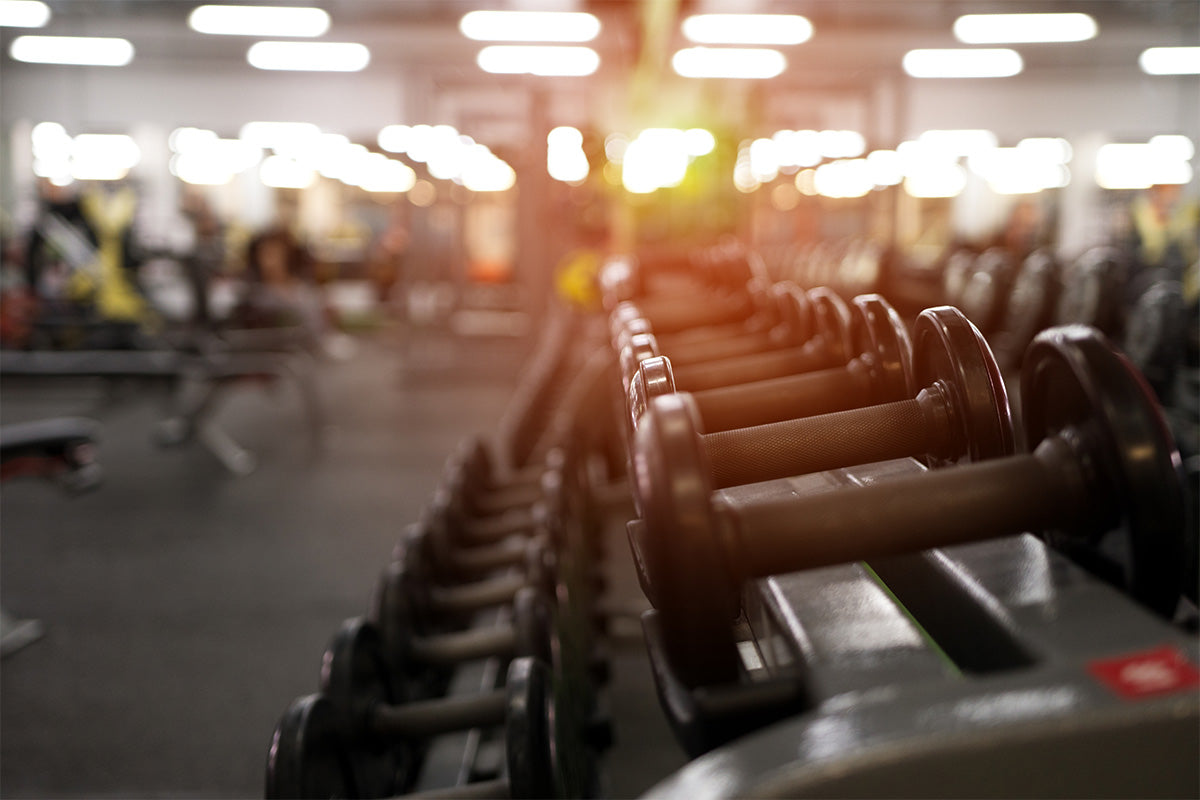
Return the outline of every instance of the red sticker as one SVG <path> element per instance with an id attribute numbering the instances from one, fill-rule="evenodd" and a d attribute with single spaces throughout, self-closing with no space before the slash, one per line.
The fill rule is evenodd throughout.
<path id="1" fill-rule="evenodd" d="M 1200 670 L 1175 648 L 1166 646 L 1156 649 L 1111 659 L 1098 660 L 1090 663 L 1087 668 L 1090 673 L 1121 697 L 1132 699 L 1155 696 L 1200 687 Z"/>

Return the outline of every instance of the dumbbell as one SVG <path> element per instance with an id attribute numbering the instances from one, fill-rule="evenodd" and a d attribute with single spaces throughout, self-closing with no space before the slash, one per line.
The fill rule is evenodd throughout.
<path id="1" fill-rule="evenodd" d="M 972 322 L 986 335 L 993 334 L 1002 320 L 1006 300 L 1012 284 L 1014 268 L 1013 260 L 1010 254 L 1002 248 L 995 247 L 984 251 L 975 260 L 963 286 L 957 305 Z"/>
<path id="2" fill-rule="evenodd" d="M 1152 283 L 1138 298 L 1129 314 L 1124 339 L 1125 351 L 1147 380 L 1161 401 L 1169 402 L 1176 374 L 1184 362 L 1187 343 L 1187 310 L 1181 285 L 1178 281 L 1163 280 Z"/>
<path id="3" fill-rule="evenodd" d="M 672 365 L 675 382 L 679 391 L 694 391 L 824 369 L 845 364 L 854 355 L 853 350 L 850 312 L 844 301 L 829 289 L 817 288 L 805 293 L 789 290 L 783 295 L 793 303 L 809 305 L 808 317 L 812 320 L 811 334 L 802 346 L 768 350 L 739 357 L 692 364 Z M 630 345 L 620 356 L 623 381 L 627 387 L 641 361 L 650 357 L 671 354 L 660 352 L 654 337 L 630 336 Z"/>
<path id="4" fill-rule="evenodd" d="M 380 668 L 368 628 L 358 629 L 360 682 L 345 688 L 349 696 L 308 695 L 292 702 L 275 729 L 268 758 L 265 796 L 273 798 L 374 797 L 392 793 L 375 775 L 363 776 L 364 765 L 381 771 L 373 761 L 389 762 L 386 756 L 368 751 L 369 744 L 396 743 L 404 749 L 416 749 L 429 738 L 474 727 L 504 726 L 507 776 L 490 787 L 476 787 L 468 796 L 541 798 L 557 796 L 558 769 L 554 738 L 555 700 L 548 668 L 531 658 L 514 659 L 508 666 L 504 688 L 470 697 L 429 700 L 397 706 L 386 702 L 385 688 L 377 682 Z M 345 724 L 356 725 L 360 735 L 348 735 Z M 350 707 L 339 707 L 338 702 L 350 702 Z M 393 763 L 403 757 L 391 753 Z M 481 795 L 479 788 L 495 790 Z"/>
<path id="5" fill-rule="evenodd" d="M 666 420 L 656 411 L 665 399 L 686 416 L 670 416 L 670 435 L 681 434 L 685 425 L 690 442 L 689 448 L 707 473 L 707 482 L 717 488 L 911 456 L 930 458 L 940 463 L 992 458 L 1013 452 L 1013 432 L 1006 392 L 988 346 L 976 328 L 955 308 L 942 307 L 921 312 L 914 327 L 913 380 L 918 390 L 916 398 L 732 430 L 702 433 L 696 403 L 686 393 L 656 397 L 647 407 L 636 437 L 637 458 L 644 458 L 646 449 L 661 446 L 680 447 L 675 441 L 657 441 Z M 643 474 L 637 474 L 637 489 L 645 502 Z M 641 429 L 653 423 L 653 431 L 644 438 Z"/>
<path id="6" fill-rule="evenodd" d="M 436 633 L 421 633 L 421 627 L 427 628 L 433 609 L 419 608 L 420 599 L 412 596 L 416 589 L 415 580 L 401 569 L 389 575 L 374 612 L 385 658 L 397 680 L 408 682 L 430 673 L 444 672 L 467 662 L 493 657 L 508 658 L 525 655 L 536 656 L 548 664 L 553 664 L 555 630 L 552 611 L 544 588 L 526 584 L 517 589 L 508 599 L 512 606 L 512 621 L 497 624 Z M 325 660 L 338 656 L 335 642 Z"/>
<path id="7" fill-rule="evenodd" d="M 959 249 L 950 255 L 944 266 L 942 275 L 943 295 L 946 304 L 956 306 L 961 303 L 963 294 L 976 260 L 976 255 L 969 250 Z"/>
<path id="8" fill-rule="evenodd" d="M 1157 612 L 1170 615 L 1180 595 L 1185 518 L 1177 454 L 1157 405 L 1134 368 L 1095 330 L 1072 325 L 1039 333 L 1026 356 L 1021 379 L 1024 428 L 1031 452 L 802 496 L 787 494 L 736 504 L 714 497 L 685 403 L 673 395 L 656 400 L 639 433 L 645 523 L 635 546 L 642 551 L 647 579 L 655 589 L 672 663 L 689 686 L 732 679 L 737 669 L 729 623 L 737 612 L 737 587 L 746 579 L 1031 531 L 1043 531 L 1053 544 L 1107 561 L 1133 596 Z M 1117 549 L 1129 553 L 1126 564 L 1106 558 L 1103 538 L 1118 526 L 1124 530 Z M 919 361 L 922 348 L 920 333 L 915 335 Z"/>
<path id="9" fill-rule="evenodd" d="M 526 535 L 535 528 L 537 521 L 534 504 L 517 505 L 487 516 L 478 516 L 472 512 L 467 494 L 460 485 L 449 485 L 443 484 L 436 489 L 427 510 L 428 515 L 439 519 L 442 523 L 440 530 L 449 536 L 449 540 L 462 547 L 481 544 L 495 544 L 515 535 Z"/>
<path id="10" fill-rule="evenodd" d="M 462 474 L 466 488 L 473 492 L 502 492 L 528 486 L 537 487 L 540 483 L 543 466 L 538 464 L 511 474 L 500 474 L 487 445 L 479 437 L 469 437 L 460 443 L 447 461 L 443 474 L 451 475 Z"/>
<path id="11" fill-rule="evenodd" d="M 514 534 L 500 539 L 494 543 L 466 546 L 459 544 L 445 516 L 427 508 L 421 515 L 418 521 L 407 526 L 393 552 L 393 560 L 417 558 L 421 560 L 442 583 L 449 583 L 477 580 L 492 576 L 495 572 L 524 564 L 528 556 L 528 535 Z M 525 533 L 536 535 L 534 528 Z"/>
<path id="12" fill-rule="evenodd" d="M 1114 247 L 1095 247 L 1080 255 L 1065 275 L 1056 311 L 1055 321 L 1060 324 L 1080 324 L 1092 326 L 1111 336 L 1119 334 L 1122 326 L 1122 287 L 1126 279 L 1127 267 L 1120 252 Z"/>
<path id="13" fill-rule="evenodd" d="M 1026 349 L 1036 334 L 1051 325 L 1060 289 L 1059 267 L 1053 256 L 1048 251 L 1038 250 L 1030 254 L 1024 261 L 1014 281 L 1005 309 L 1004 320 L 994 341 L 997 358 L 1004 367 L 1017 367 Z"/>
<path id="14" fill-rule="evenodd" d="M 906 328 L 896 311 L 879 295 L 862 295 L 852 300 L 851 311 L 855 356 L 845 366 L 754 382 L 691 392 L 704 432 L 722 431 L 907 399 L 913 396 L 912 347 Z M 676 391 L 672 361 L 664 357 L 654 357 L 641 362 L 629 389 L 629 410 L 634 430 L 651 397 Z"/>
<path id="15" fill-rule="evenodd" d="M 500 488 L 483 487 L 477 480 L 472 480 L 467 470 L 449 466 L 444 470 L 439 490 L 450 493 L 465 515 L 481 521 L 524 510 L 528 511 L 541 497 L 540 481 L 516 484 Z"/>

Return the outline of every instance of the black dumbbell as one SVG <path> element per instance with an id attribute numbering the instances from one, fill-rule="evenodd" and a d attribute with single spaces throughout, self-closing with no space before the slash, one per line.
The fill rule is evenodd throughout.
<path id="1" fill-rule="evenodd" d="M 1176 374 L 1184 364 L 1187 341 L 1187 311 L 1182 285 L 1176 281 L 1163 280 L 1152 283 L 1138 298 L 1128 316 L 1124 341 L 1125 351 L 1147 380 L 1161 401 L 1170 402 Z"/>
<path id="2" fill-rule="evenodd" d="M 468 546 L 482 544 L 494 544 L 515 535 L 527 535 L 536 528 L 537 520 L 534 503 L 510 507 L 502 512 L 480 517 L 470 511 L 468 498 L 460 485 L 443 485 L 435 491 L 426 513 L 441 520 L 441 528 L 457 546 Z"/>
<path id="3" fill-rule="evenodd" d="M 505 491 L 519 487 L 539 485 L 543 465 L 537 464 L 517 472 L 501 475 L 487 445 L 479 437 L 469 437 L 461 442 L 447 461 L 443 473 L 453 475 L 461 473 L 464 477 L 466 487 L 471 491 L 490 492 Z"/>
<path id="4" fill-rule="evenodd" d="M 1119 335 L 1123 324 L 1122 296 L 1128 270 L 1122 254 L 1114 247 L 1095 247 L 1080 255 L 1064 275 L 1062 291 L 1059 297 L 1055 319 L 1058 324 L 1080 324 L 1095 327 L 1110 336 Z"/>
<path id="5" fill-rule="evenodd" d="M 879 295 L 861 295 L 852 301 L 851 308 L 854 349 L 857 353 L 845 366 L 742 384 L 697 391 L 691 394 L 705 433 L 722 431 L 907 399 L 913 396 L 912 347 L 906 328 L 896 311 Z M 629 412 L 635 430 L 650 398 L 675 391 L 673 363 L 663 356 L 642 361 L 629 389 Z"/>
<path id="6" fill-rule="evenodd" d="M 405 575 L 402 568 L 388 577 L 396 578 L 385 587 L 375 611 L 384 654 L 394 676 L 407 682 L 432 672 L 445 672 L 466 662 L 495 657 L 506 659 L 524 655 L 536 656 L 548 664 L 553 664 L 554 639 L 556 635 L 550 603 L 543 588 L 526 585 L 517 589 L 509 599 L 512 604 L 512 622 L 437 633 L 420 633 L 421 622 L 428 621 L 432 609 L 422 608 L 412 595 L 418 589 L 417 580 Z"/>
<path id="7" fill-rule="evenodd" d="M 769 350 L 744 356 L 694 364 L 673 365 L 675 384 L 680 391 L 695 391 L 824 369 L 845 364 L 854 356 L 850 313 L 844 301 L 830 290 L 819 287 L 806 293 L 790 292 L 786 295 L 808 304 L 812 322 L 811 335 L 802 346 Z M 646 358 L 662 355 L 653 337 L 633 336 L 630 340 L 630 347 L 621 354 L 622 377 L 626 387 L 636 371 L 637 365 Z"/>
<path id="8" fill-rule="evenodd" d="M 1162 614 L 1171 614 L 1181 593 L 1185 517 L 1177 454 L 1158 409 L 1140 377 L 1097 331 L 1077 326 L 1043 331 L 1032 344 L 1022 370 L 1022 402 L 1025 433 L 1032 452 L 803 496 L 781 494 L 759 501 L 736 504 L 713 501 L 703 462 L 695 458 L 695 437 L 686 432 L 687 408 L 665 397 L 664 414 L 643 424 L 651 459 L 643 467 L 645 526 L 637 546 L 650 555 L 644 564 L 655 590 L 673 663 L 690 686 L 729 679 L 737 670 L 729 623 L 736 611 L 738 585 L 749 578 L 1039 530 L 1060 546 L 1108 562 L 1134 597 Z M 1126 561 L 1106 559 L 1103 539 L 1116 528 L 1124 531 L 1118 548 L 1129 555 Z"/>
<path id="9" fill-rule="evenodd" d="M 1021 357 L 1036 334 L 1052 324 L 1060 288 L 1060 271 L 1057 262 L 1047 250 L 1037 250 L 1030 254 L 1024 261 L 1013 283 L 1005 309 L 1004 320 L 994 341 L 996 355 L 1002 366 L 1008 368 L 1018 367 Z"/>
<path id="10" fill-rule="evenodd" d="M 487 487 L 472 479 L 468 471 L 448 465 L 443 474 L 440 489 L 450 493 L 467 516 L 483 519 L 500 516 L 516 511 L 527 510 L 541 498 L 540 481 L 515 484 L 498 488 Z"/>
<path id="11" fill-rule="evenodd" d="M 963 312 L 986 336 L 996 331 L 1002 320 L 1008 295 L 1013 281 L 1014 265 L 1012 256 L 1003 248 L 989 248 L 977 257 L 966 279 L 957 305 Z"/>
<path id="12" fill-rule="evenodd" d="M 532 658 L 514 659 L 508 666 L 504 688 L 467 698 L 450 698 L 400 705 L 388 704 L 371 678 L 378 668 L 368 629 L 359 628 L 361 684 L 345 688 L 350 696 L 309 695 L 292 702 L 275 729 L 268 758 L 265 797 L 275 798 L 376 797 L 404 789 L 398 787 L 379 792 L 381 781 L 362 778 L 362 762 L 389 761 L 386 757 L 369 753 L 365 739 L 377 747 L 384 743 L 401 745 L 391 751 L 392 766 L 401 758 L 395 749 L 419 749 L 426 740 L 438 735 L 476 727 L 504 726 L 507 776 L 490 787 L 463 789 L 464 796 L 490 796 L 520 798 L 556 797 L 559 781 L 553 724 L 555 701 L 549 669 Z M 360 735 L 348 735 L 344 727 L 348 713 L 361 729 Z M 349 712 L 337 703 L 350 702 Z"/>
<path id="13" fill-rule="evenodd" d="M 618 352 L 625 350 L 631 337 L 639 333 L 653 335 L 660 349 L 680 364 L 729 358 L 768 349 L 799 344 L 808 338 L 810 325 L 805 304 L 790 300 L 784 295 L 789 285 L 779 284 L 771 286 L 752 284 L 748 290 L 758 310 L 755 314 L 740 322 L 711 326 L 694 327 L 677 333 L 658 335 L 650 321 L 635 308 L 622 306 L 620 310 L 625 315 L 614 315 L 611 326 L 615 329 L 612 343 Z M 799 294 L 798 288 L 791 286 Z"/>
<path id="14" fill-rule="evenodd" d="M 688 393 L 660 396 L 649 404 L 636 436 L 636 463 L 647 457 L 646 451 L 660 446 L 680 447 L 674 440 L 660 441 L 668 424 L 671 437 L 687 429 L 691 449 L 708 474 L 706 484 L 718 488 L 910 456 L 929 458 L 941 463 L 992 458 L 1012 453 L 1014 443 L 1007 394 L 988 346 L 974 326 L 957 309 L 942 307 L 922 312 L 914 327 L 913 376 L 917 397 L 867 407 L 706 434 L 700 433 L 696 404 Z M 643 474 L 636 474 L 637 491 L 645 503 Z M 664 416 L 660 411 L 670 408 L 683 412 Z M 642 429 L 653 423 L 654 429 L 643 438 Z"/>
<path id="15" fill-rule="evenodd" d="M 441 582 L 450 583 L 483 579 L 499 571 L 524 564 L 527 558 L 529 537 L 537 534 L 534 529 L 502 538 L 494 543 L 469 546 L 460 545 L 445 516 L 431 509 L 426 509 L 418 521 L 407 526 L 393 552 L 393 560 L 419 558 Z"/>
<path id="16" fill-rule="evenodd" d="M 961 302 L 963 294 L 976 260 L 976 254 L 968 250 L 960 249 L 950 255 L 943 268 L 942 279 L 943 297 L 946 305 L 958 306 Z"/>

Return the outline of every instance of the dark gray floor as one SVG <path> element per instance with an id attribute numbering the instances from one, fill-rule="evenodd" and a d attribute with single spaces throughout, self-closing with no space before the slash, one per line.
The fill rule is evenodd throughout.
<path id="1" fill-rule="evenodd" d="M 2 605 L 12 615 L 41 619 L 46 637 L 3 661 L 0 674 L 0 792 L 7 797 L 261 797 L 264 759 L 273 724 L 291 698 L 315 690 L 323 646 L 343 618 L 365 613 L 372 589 L 402 526 L 423 507 L 453 446 L 468 432 L 495 432 L 526 348 L 516 344 L 474 350 L 451 344 L 419 353 L 399 350 L 382 341 L 362 340 L 353 360 L 323 365 L 321 380 L 333 424 L 326 455 L 313 461 L 301 431 L 300 403 L 286 388 L 272 395 L 252 387 L 236 391 L 217 416 L 225 428 L 261 459 L 255 474 L 234 479 L 198 446 L 166 452 L 151 445 L 148 431 L 161 412 L 153 397 L 138 391 L 99 412 L 97 386 L 38 387 L 4 383 L 0 420 L 10 422 L 63 414 L 99 415 L 105 426 L 100 453 L 107 480 L 97 492 L 74 499 L 39 481 L 4 484 L 2 496 Z M 617 643 L 612 698 L 621 743 L 610 761 L 608 788 L 614 797 L 633 796 L 682 762 L 657 709 L 636 627 L 617 623 L 629 636 Z"/>

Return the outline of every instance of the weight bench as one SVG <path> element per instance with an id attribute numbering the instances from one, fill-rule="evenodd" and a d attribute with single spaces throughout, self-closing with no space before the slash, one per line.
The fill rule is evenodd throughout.
<path id="1" fill-rule="evenodd" d="M 99 425 L 91 420 L 79 418 L 55 418 L 0 427 L 0 481 L 21 477 L 50 478 L 71 493 L 76 494 L 95 488 L 100 482 L 100 467 L 94 461 L 94 445 L 99 433 Z M 42 637 L 44 629 L 40 621 L 31 619 L 19 620 L 0 609 L 0 657 L 7 656 Z"/>
<path id="2" fill-rule="evenodd" d="M 154 439 L 161 446 L 176 446 L 196 438 L 231 472 L 237 475 L 248 475 L 256 466 L 255 456 L 239 445 L 210 419 L 217 400 L 230 384 L 246 380 L 273 381 L 290 378 L 299 389 L 314 449 L 319 448 L 323 419 L 311 371 L 283 353 L 227 351 L 197 354 L 173 350 L 93 350 L 89 351 L 7 351 L 0 353 L 0 375 L 6 378 L 55 379 L 99 378 L 109 380 L 135 380 L 165 385 L 172 394 L 172 414 L 158 424 Z"/>

